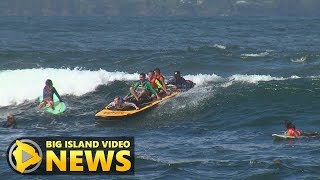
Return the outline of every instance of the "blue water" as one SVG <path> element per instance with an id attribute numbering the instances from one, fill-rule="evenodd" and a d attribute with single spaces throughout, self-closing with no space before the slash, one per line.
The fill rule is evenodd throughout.
<path id="1" fill-rule="evenodd" d="M 136 167 L 134 176 L 120 177 L 126 179 L 175 179 L 179 178 L 194 179 L 220 179 L 224 178 L 249 179 L 268 179 L 319 178 L 320 160 L 319 138 L 274 142 L 271 134 L 284 132 L 283 120 L 291 119 L 299 130 L 306 131 L 319 131 L 320 67 L 320 18 L 219 17 L 215 18 L 125 18 L 91 17 L 1 17 L 0 22 L 0 118 L 3 122 L 8 112 L 16 114 L 18 125 L 17 129 L 0 129 L 0 153 L 5 154 L 8 146 L 14 139 L 23 136 L 135 136 Z M 195 88 L 163 103 L 149 112 L 121 121 L 102 122 L 95 119 L 94 114 L 112 100 L 114 96 L 126 94 L 130 85 L 138 78 L 137 72 L 145 72 L 158 66 L 167 79 L 171 78 L 173 71 L 180 70 L 185 78 L 198 83 Z M 51 78 L 68 107 L 68 111 L 61 116 L 52 116 L 36 109 L 35 99 L 41 94 L 44 82 L 47 78 Z M 7 179 L 34 178 L 15 174 L 7 164 L 5 156 L 0 156 L 0 175 Z M 89 176 L 38 176 L 45 179 L 78 178 L 87 179 Z M 109 178 L 104 176 L 90 176 L 91 179 Z"/>

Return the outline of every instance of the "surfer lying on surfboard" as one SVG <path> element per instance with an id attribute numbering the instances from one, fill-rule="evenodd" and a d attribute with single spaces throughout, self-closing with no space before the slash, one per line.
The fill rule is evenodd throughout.
<path id="1" fill-rule="evenodd" d="M 195 83 L 191 82 L 193 81 L 187 80 L 186 80 L 181 76 L 180 71 L 175 71 L 174 74 L 174 78 L 168 81 L 167 84 L 168 85 L 174 85 L 178 88 L 177 89 L 184 91 L 191 89 L 193 86 L 194 88 Z"/>
<path id="2" fill-rule="evenodd" d="M 109 108 L 114 107 L 118 110 L 123 109 L 126 107 L 133 107 L 137 110 L 140 108 L 138 107 L 133 103 L 128 102 L 124 101 L 122 97 L 116 96 L 114 99 L 114 101 L 110 103 L 110 104 L 105 107 L 107 109 L 111 109 Z"/>
<path id="3" fill-rule="evenodd" d="M 56 90 L 53 86 L 53 84 L 51 80 L 49 79 L 47 79 L 45 83 L 45 87 L 43 89 L 43 99 L 41 103 L 39 104 L 38 108 L 43 108 L 47 103 L 53 110 L 54 108 L 53 96 L 55 93 L 58 98 L 60 102 L 64 102 L 63 101 L 60 96 Z"/>
<path id="4" fill-rule="evenodd" d="M 286 135 L 291 136 L 297 137 L 302 136 L 309 136 L 307 137 L 314 136 L 319 136 L 320 134 L 316 132 L 308 132 L 310 133 L 303 132 L 299 130 L 296 129 L 294 124 L 291 121 L 285 120 L 285 126 L 287 130 L 285 133 Z"/>

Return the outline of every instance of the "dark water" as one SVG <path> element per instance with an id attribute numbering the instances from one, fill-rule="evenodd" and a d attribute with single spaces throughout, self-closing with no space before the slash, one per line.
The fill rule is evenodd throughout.
<path id="1" fill-rule="evenodd" d="M 243 179 L 269 179 L 320 178 L 320 154 L 319 139 L 304 139 L 293 141 L 274 142 L 270 134 L 284 132 L 283 120 L 288 119 L 293 121 L 298 129 L 305 131 L 319 131 L 320 67 L 320 27 L 319 18 L 190 18 L 125 18 L 89 17 L 73 18 L 51 17 L 1 17 L 0 22 L 0 118 L 4 121 L 6 114 L 11 112 L 17 115 L 19 129 L 0 129 L 1 154 L 5 153 L 9 144 L 16 138 L 24 136 L 134 136 L 136 145 L 136 175 L 120 177 L 126 179 L 206 179 L 238 178 Z M 167 78 L 172 77 L 173 70 L 180 70 L 185 77 L 197 83 L 196 87 L 191 90 L 163 103 L 151 111 L 123 121 L 99 122 L 93 115 L 115 96 L 126 94 L 130 85 L 138 78 L 136 73 L 150 70 L 158 66 Z M 67 112 L 61 116 L 52 116 L 37 110 L 34 100 L 40 95 L 46 78 L 51 78 L 55 86 L 69 107 Z M 17 179 L 24 178 L 33 179 L 33 177 L 17 175 L 7 165 L 6 158 L 2 156 L 0 163 L 0 177 Z M 41 179 L 76 178 L 89 178 L 78 176 L 37 176 Z M 95 180 L 106 176 L 89 176 Z"/>

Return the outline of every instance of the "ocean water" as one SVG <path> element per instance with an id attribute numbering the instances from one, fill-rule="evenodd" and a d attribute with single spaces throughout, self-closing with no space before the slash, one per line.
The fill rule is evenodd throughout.
<path id="1" fill-rule="evenodd" d="M 6 114 L 10 112 L 17 115 L 18 129 L 8 129 L 0 128 L 0 154 L 5 154 L 10 143 L 17 138 L 23 136 L 135 136 L 135 176 L 36 176 L 40 179 L 99 179 L 104 178 L 119 179 L 217 179 L 309 179 L 320 178 L 320 147 L 318 138 L 275 142 L 270 134 L 284 132 L 283 120 L 293 120 L 298 130 L 307 131 L 319 131 L 320 88 L 320 22 L 320 18 L 249 17 L 184 18 L 180 17 L 160 18 L 80 17 L 0 17 L 0 120 L 5 121 Z M 115 97 L 113 96 L 126 94 L 130 85 L 137 81 L 139 72 L 146 72 L 156 67 L 160 68 L 166 79 L 171 79 L 173 71 L 180 70 L 184 77 L 197 83 L 196 87 L 176 97 L 162 103 L 151 111 L 128 119 L 105 122 L 97 121 L 93 115 Z M 56 88 L 68 106 L 68 111 L 60 116 L 52 116 L 37 109 L 36 99 L 41 94 L 46 78 L 52 79 Z M 0 176 L 5 179 L 33 179 L 34 177 L 15 174 L 8 165 L 5 156 L 0 156 Z"/>

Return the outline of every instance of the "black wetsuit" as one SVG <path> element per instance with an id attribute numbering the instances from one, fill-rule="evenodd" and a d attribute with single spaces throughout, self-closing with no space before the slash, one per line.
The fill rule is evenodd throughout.
<path id="1" fill-rule="evenodd" d="M 192 81 L 186 80 L 182 77 L 177 78 L 175 80 L 175 78 L 168 81 L 167 84 L 171 84 L 176 86 L 179 89 L 185 90 L 189 90 L 190 88 L 194 87 L 195 84 Z"/>

